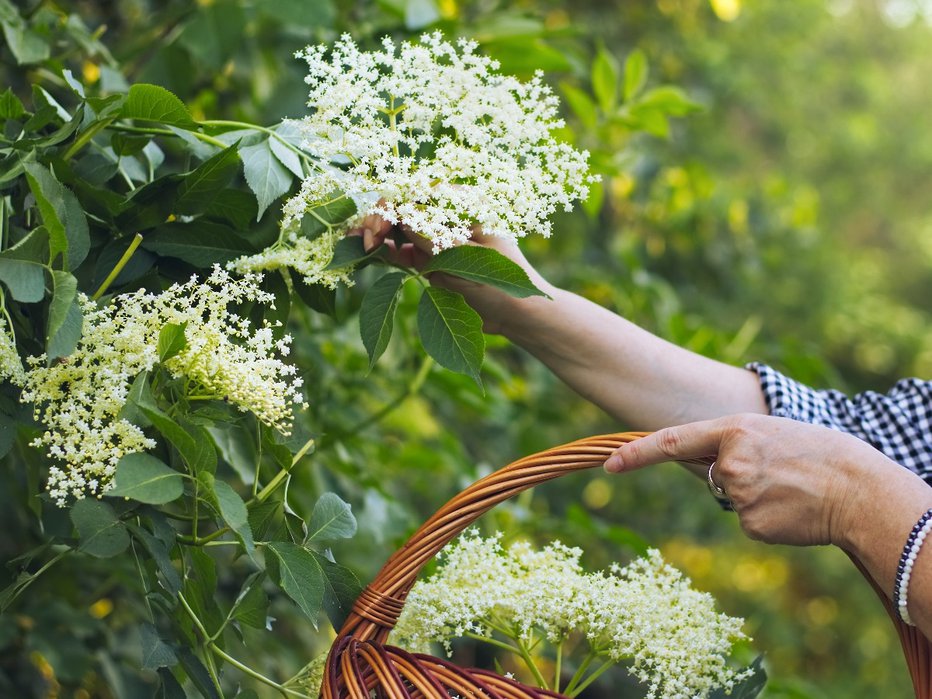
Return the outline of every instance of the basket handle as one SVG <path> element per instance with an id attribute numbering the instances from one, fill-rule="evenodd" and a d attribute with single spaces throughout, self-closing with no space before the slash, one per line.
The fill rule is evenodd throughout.
<path id="1" fill-rule="evenodd" d="M 493 506 L 535 485 L 575 471 L 602 465 L 615 448 L 649 434 L 644 432 L 625 432 L 584 438 L 522 458 L 479 480 L 451 499 L 418 529 L 401 548 L 391 556 L 374 579 L 359 596 L 337 637 L 350 637 L 363 641 L 372 640 L 384 642 L 401 612 L 406 597 L 421 570 L 444 546 Z"/>

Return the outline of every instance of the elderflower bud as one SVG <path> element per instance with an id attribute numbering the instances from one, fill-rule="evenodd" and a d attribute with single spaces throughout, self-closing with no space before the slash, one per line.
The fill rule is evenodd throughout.
<path id="1" fill-rule="evenodd" d="M 222 399 L 286 434 L 291 426 L 293 405 L 304 405 L 296 369 L 277 358 L 288 353 L 290 336 L 276 341 L 268 324 L 257 328 L 229 310 L 229 306 L 249 302 L 271 304 L 274 297 L 258 288 L 260 277 L 251 274 L 236 280 L 217 266 L 204 282 L 194 277 L 184 284 L 175 284 L 157 295 L 140 290 L 116 296 L 103 308 L 82 294 L 80 298 L 84 317 L 82 336 L 73 353 L 48 367 L 45 355 L 32 357 L 21 400 L 35 404 L 36 417 L 47 429 L 31 443 L 45 448 L 57 465 L 51 466 L 46 490 L 59 505 L 87 494 L 100 495 L 108 490 L 118 462 L 126 454 L 153 449 L 156 443 L 122 415 L 133 379 L 159 362 L 158 341 L 162 328 L 169 324 L 184 325 L 185 346 L 163 364 L 174 377 L 185 377 L 191 390 L 204 397 Z"/>

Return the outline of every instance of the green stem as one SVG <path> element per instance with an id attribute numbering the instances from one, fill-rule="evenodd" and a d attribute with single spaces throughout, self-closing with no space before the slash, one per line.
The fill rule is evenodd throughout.
<path id="1" fill-rule="evenodd" d="M 562 668 L 562 662 L 564 642 L 562 640 L 557 644 L 556 651 L 556 655 L 553 686 L 552 687 L 553 691 L 559 693 Z"/>
<path id="2" fill-rule="evenodd" d="M 520 654 L 520 649 L 516 646 L 499 640 L 489 636 L 485 636 L 471 632 L 466 632 L 465 637 L 493 645 L 494 646 L 507 650 L 513 653 Z"/>
<path id="3" fill-rule="evenodd" d="M 216 645 L 215 640 L 207 631 L 202 622 L 181 593 L 179 593 L 178 598 L 183 608 L 204 639 L 204 647 L 219 658 L 238 669 L 245 674 L 260 682 L 277 690 L 284 696 L 291 696 L 306 699 L 306 695 L 290 689 L 259 673 L 228 654 Z M 219 683 L 214 679 L 219 691 Z"/>
<path id="4" fill-rule="evenodd" d="M 128 133 L 134 133 L 148 135 L 154 135 L 172 137 L 179 137 L 176 133 L 168 129 L 120 125 L 111 125 L 111 130 Z M 199 140 L 222 149 L 229 147 L 229 144 L 209 135 L 196 131 L 187 131 L 193 136 Z"/>
<path id="5" fill-rule="evenodd" d="M 99 299 L 106 291 L 126 265 L 141 243 L 143 239 L 142 235 L 137 232 L 127 249 L 92 297 L 93 301 Z"/>
<path id="6" fill-rule="evenodd" d="M 563 693 L 569 696 L 571 696 L 577 685 L 583 677 L 596 656 L 595 652 L 590 652 L 584 659 L 566 687 L 564 688 Z"/>
<path id="7" fill-rule="evenodd" d="M 592 673 L 580 684 L 571 692 L 567 692 L 567 696 L 572 697 L 578 696 L 584 690 L 606 671 L 616 663 L 609 659 L 604 662 L 599 668 Z"/>
<path id="8" fill-rule="evenodd" d="M 31 584 L 56 563 L 73 550 L 69 548 L 66 548 L 51 559 L 40 568 L 36 572 L 30 576 L 13 592 L 9 598 L 4 601 L 4 609 L 8 609 L 12 604 Z"/>
<path id="9" fill-rule="evenodd" d="M 520 655 L 533 675 L 540 688 L 547 688 L 547 683 L 532 657 L 526 645 L 521 640 L 517 639 L 516 640 Z"/>
<path id="10" fill-rule="evenodd" d="M 77 138 L 63 155 L 63 160 L 68 161 L 86 145 L 98 133 L 109 126 L 115 117 L 114 118 L 106 119 L 96 123 L 91 126 Z"/>

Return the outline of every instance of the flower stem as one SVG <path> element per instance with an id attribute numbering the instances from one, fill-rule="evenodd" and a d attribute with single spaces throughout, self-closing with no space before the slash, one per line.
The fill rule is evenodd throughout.
<path id="1" fill-rule="evenodd" d="M 527 666 L 533 675 L 540 688 L 547 688 L 547 683 L 533 659 L 527 646 L 520 640 L 516 639 L 517 646 L 519 650 L 519 653 Z"/>
<path id="2" fill-rule="evenodd" d="M 137 232 L 127 249 L 106 278 L 92 297 L 93 301 L 99 299 L 106 291 L 126 265 L 141 243 L 143 239 L 142 235 Z"/>
<path id="3" fill-rule="evenodd" d="M 556 655 L 553 686 L 552 687 L 553 691 L 559 693 L 562 668 L 562 662 L 564 642 L 562 640 L 557 644 L 556 651 Z"/>
<path id="4" fill-rule="evenodd" d="M 595 652 L 590 652 L 584 659 L 566 687 L 564 688 L 563 693 L 569 696 L 573 696 L 572 692 L 575 691 L 576 687 L 583 677 L 596 656 Z"/>
<path id="5" fill-rule="evenodd" d="M 607 670 L 615 664 L 611 659 L 605 661 L 598 669 L 593 672 L 580 684 L 571 692 L 567 691 L 567 696 L 574 697 L 581 693 L 583 691 Z"/>

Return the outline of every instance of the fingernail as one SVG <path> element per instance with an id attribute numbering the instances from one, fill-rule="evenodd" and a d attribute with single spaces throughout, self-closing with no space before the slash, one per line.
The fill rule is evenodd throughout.
<path id="1" fill-rule="evenodd" d="M 374 240 L 374 233 L 371 228 L 363 228 L 363 236 L 364 250 L 368 252 L 373 246 Z"/>
<path id="2" fill-rule="evenodd" d="M 624 464 L 623 459 L 620 453 L 615 452 L 604 462 L 604 471 L 611 473 L 616 473 L 623 470 Z"/>

